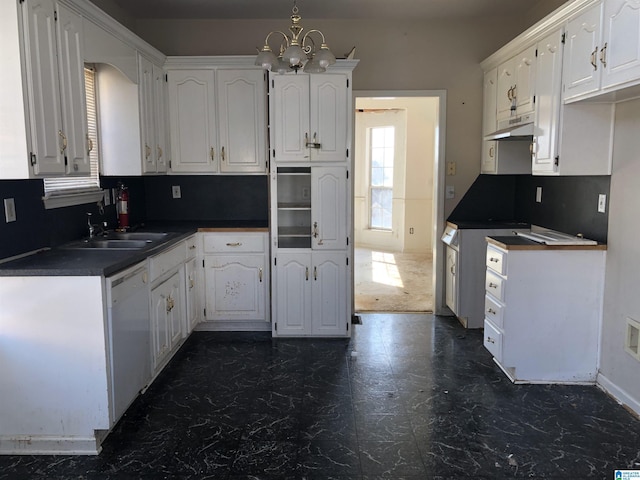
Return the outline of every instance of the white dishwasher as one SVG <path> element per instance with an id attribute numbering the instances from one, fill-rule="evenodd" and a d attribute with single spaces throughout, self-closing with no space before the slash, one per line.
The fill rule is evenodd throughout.
<path id="1" fill-rule="evenodd" d="M 148 275 L 145 261 L 107 278 L 108 324 L 111 389 L 110 396 L 110 413 L 114 425 L 151 378 L 150 327 Z"/>

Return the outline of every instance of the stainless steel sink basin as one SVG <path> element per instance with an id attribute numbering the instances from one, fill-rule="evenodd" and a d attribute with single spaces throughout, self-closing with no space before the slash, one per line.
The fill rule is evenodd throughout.
<path id="1" fill-rule="evenodd" d="M 146 248 L 153 243 L 149 240 L 136 240 L 95 238 L 93 239 L 85 240 L 77 242 L 73 242 L 64 246 L 65 249 L 93 249 L 116 250 L 137 250 Z"/>
<path id="2" fill-rule="evenodd" d="M 113 232 L 108 235 L 108 237 L 120 240 L 145 240 L 154 241 L 163 240 L 169 233 L 145 232 Z"/>

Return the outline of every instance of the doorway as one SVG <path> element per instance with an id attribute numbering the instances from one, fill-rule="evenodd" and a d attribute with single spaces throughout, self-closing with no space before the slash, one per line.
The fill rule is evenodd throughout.
<path id="1" fill-rule="evenodd" d="M 353 204 L 354 226 L 354 312 L 436 312 L 437 270 L 440 261 L 436 236 L 443 215 L 438 215 L 439 160 L 442 156 L 444 92 L 355 92 L 355 116 L 354 193 Z"/>

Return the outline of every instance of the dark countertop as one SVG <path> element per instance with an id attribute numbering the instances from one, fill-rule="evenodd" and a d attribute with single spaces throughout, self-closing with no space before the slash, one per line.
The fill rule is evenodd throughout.
<path id="1" fill-rule="evenodd" d="M 507 228 L 529 229 L 531 225 L 525 222 L 508 221 L 500 220 L 472 221 L 462 220 L 458 221 L 448 220 L 447 224 L 460 229 L 509 229 Z"/>
<path id="2" fill-rule="evenodd" d="M 227 230 L 239 229 L 260 231 L 265 229 L 265 225 L 248 222 L 197 222 L 173 223 L 154 222 L 140 226 L 132 231 L 159 232 L 172 232 L 164 240 L 153 243 L 150 247 L 138 250 L 69 249 L 63 246 L 47 249 L 12 260 L 0 264 L 0 277 L 11 276 L 109 276 L 142 261 L 174 244 L 179 242 L 194 234 L 200 229 L 212 231 L 223 228 Z"/>
<path id="3" fill-rule="evenodd" d="M 606 250 L 607 248 L 606 244 L 588 245 L 548 245 L 536 242 L 517 235 L 513 235 L 509 236 L 492 236 L 486 237 L 488 243 L 507 250 Z"/>

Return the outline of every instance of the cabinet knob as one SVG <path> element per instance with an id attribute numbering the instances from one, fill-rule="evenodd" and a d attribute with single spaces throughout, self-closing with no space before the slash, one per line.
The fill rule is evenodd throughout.
<path id="1" fill-rule="evenodd" d="M 212 161 L 214 160 L 215 156 L 215 150 L 212 146 L 210 149 L 210 157 Z"/>
<path id="2" fill-rule="evenodd" d="M 314 238 L 317 238 L 319 236 L 318 227 L 318 223 L 314 221 L 313 232 L 312 234 Z"/>
<path id="3" fill-rule="evenodd" d="M 221 149 L 221 160 L 224 161 L 225 161 L 225 149 L 224 145 Z"/>
<path id="4" fill-rule="evenodd" d="M 597 70 L 597 64 L 596 57 L 598 52 L 598 48 L 597 45 L 595 49 L 591 54 L 591 65 L 593 66 L 594 70 Z"/>
<path id="5" fill-rule="evenodd" d="M 61 131 L 63 130 L 59 130 L 58 134 L 61 140 L 60 153 L 63 154 L 67 148 L 67 139 L 66 135 Z"/>

